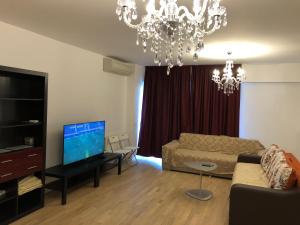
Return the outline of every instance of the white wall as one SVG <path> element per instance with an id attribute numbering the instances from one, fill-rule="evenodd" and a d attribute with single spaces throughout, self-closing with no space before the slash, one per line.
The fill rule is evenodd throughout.
<path id="1" fill-rule="evenodd" d="M 102 120 L 107 120 L 107 134 L 121 133 L 128 131 L 127 126 L 133 124 L 127 122 L 127 118 L 129 110 L 127 106 L 127 101 L 132 108 L 132 99 L 127 100 L 127 87 L 131 87 L 131 80 L 125 77 L 102 72 L 102 60 L 103 56 L 27 31 L 4 23 L 0 22 L 0 65 L 40 71 L 48 73 L 48 116 L 47 139 L 47 167 L 52 166 L 61 162 L 62 147 L 62 128 L 63 124 L 85 121 Z M 136 66 L 136 70 L 139 74 L 143 73 L 143 67 Z"/>
<path id="2" fill-rule="evenodd" d="M 260 140 L 263 144 L 267 146 L 273 143 L 278 144 L 289 151 L 295 153 L 300 160 L 300 103 L 299 105 L 300 93 L 300 79 L 300 64 L 276 64 L 274 65 L 243 65 L 247 73 L 247 83 L 242 84 L 241 95 L 240 130 L 240 137 L 247 138 L 252 138 Z"/>

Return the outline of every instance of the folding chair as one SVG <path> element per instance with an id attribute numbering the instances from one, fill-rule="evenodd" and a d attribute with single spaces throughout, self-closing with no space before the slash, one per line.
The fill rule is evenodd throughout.
<path id="1" fill-rule="evenodd" d="M 138 146 L 132 146 L 130 142 L 128 134 L 122 134 L 119 136 L 120 144 L 122 149 L 131 150 L 132 152 L 131 158 L 133 157 L 135 160 L 135 164 L 138 164 L 138 161 L 136 157 L 137 153 L 137 152 L 139 148 Z"/>
<path id="2" fill-rule="evenodd" d="M 122 159 L 123 161 L 127 161 L 131 160 L 132 154 L 132 150 L 130 149 L 125 149 L 121 148 L 120 141 L 118 137 L 119 136 L 110 136 L 108 139 L 109 143 L 111 147 L 111 151 L 114 153 L 118 153 L 122 155 Z"/>

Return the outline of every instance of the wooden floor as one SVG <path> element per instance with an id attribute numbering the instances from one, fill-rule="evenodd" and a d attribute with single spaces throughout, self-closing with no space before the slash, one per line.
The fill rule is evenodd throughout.
<path id="1" fill-rule="evenodd" d="M 18 225 L 114 225 L 204 225 L 228 225 L 228 196 L 231 181 L 225 179 L 204 177 L 203 185 L 214 193 L 214 198 L 208 201 L 200 201 L 187 197 L 184 193 L 186 189 L 197 188 L 199 184 L 199 179 L 198 175 L 177 172 L 163 171 L 153 164 L 145 160 L 140 160 L 140 164 L 127 170 L 119 177 L 115 169 L 105 174 L 101 180 L 100 187 L 94 189 L 91 183 L 71 191 L 68 196 L 68 203 L 64 206 L 60 205 L 60 195 L 56 192 L 51 192 L 46 195 L 45 207 L 21 219 L 13 224 Z"/>

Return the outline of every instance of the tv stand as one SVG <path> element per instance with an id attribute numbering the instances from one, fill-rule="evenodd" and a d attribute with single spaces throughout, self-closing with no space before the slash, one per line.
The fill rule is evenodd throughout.
<path id="1" fill-rule="evenodd" d="M 60 183 L 59 187 L 53 183 L 47 184 L 46 188 L 50 189 L 57 190 L 57 189 L 61 191 L 61 205 L 65 205 L 67 201 L 67 190 L 69 186 L 69 180 L 74 177 L 90 172 L 93 172 L 94 183 L 94 187 L 98 187 L 99 185 L 101 172 L 103 167 L 106 163 L 114 160 L 118 160 L 118 175 L 120 175 L 121 171 L 122 155 L 113 153 L 105 153 L 100 157 L 96 157 L 90 160 L 83 161 L 75 164 L 66 166 L 60 165 L 46 169 L 45 174 L 46 176 L 58 178 Z"/>

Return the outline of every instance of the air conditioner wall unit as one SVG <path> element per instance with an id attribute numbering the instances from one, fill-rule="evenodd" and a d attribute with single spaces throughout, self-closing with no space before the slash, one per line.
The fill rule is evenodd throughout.
<path id="1" fill-rule="evenodd" d="M 115 59 L 104 57 L 103 60 L 103 71 L 106 72 L 112 73 L 125 76 L 129 76 L 135 72 L 135 65 L 133 64 L 125 63 Z"/>

